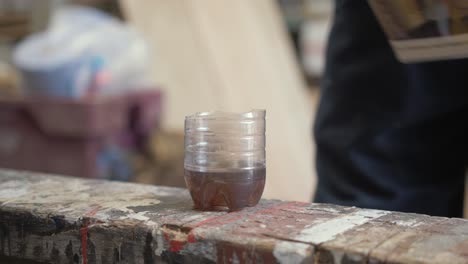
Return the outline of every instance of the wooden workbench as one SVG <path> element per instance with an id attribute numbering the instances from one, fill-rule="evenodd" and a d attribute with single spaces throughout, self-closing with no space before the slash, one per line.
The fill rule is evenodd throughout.
<path id="1" fill-rule="evenodd" d="M 468 220 L 463 220 L 393 212 L 273 200 L 264 200 L 256 207 L 233 213 L 221 212 L 201 212 L 192 210 L 191 200 L 187 192 L 181 189 L 134 184 L 60 177 L 40 174 L 0 170 L 0 262 L 33 263 L 41 262 L 64 263 L 276 263 L 468 263 Z"/>

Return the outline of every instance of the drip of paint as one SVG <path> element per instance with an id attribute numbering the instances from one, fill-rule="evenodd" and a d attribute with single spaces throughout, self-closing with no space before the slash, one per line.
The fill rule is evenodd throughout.
<path id="1" fill-rule="evenodd" d="M 84 224 L 84 226 L 80 229 L 81 235 L 81 239 L 82 257 L 82 262 L 83 264 L 87 264 L 87 242 L 88 234 L 87 236 L 88 230 L 88 225 L 87 220 Z"/>

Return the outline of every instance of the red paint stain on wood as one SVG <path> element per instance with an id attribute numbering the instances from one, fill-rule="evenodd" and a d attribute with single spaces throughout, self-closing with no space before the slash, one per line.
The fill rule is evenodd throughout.
<path id="1" fill-rule="evenodd" d="M 188 243 L 195 243 L 196 241 L 195 236 L 191 233 L 188 234 L 186 240 L 180 241 L 182 240 L 172 239 L 171 238 L 170 234 L 164 233 L 163 234 L 164 239 L 168 242 L 169 246 L 169 251 L 174 252 L 178 252 L 183 249 L 184 246 Z"/>
<path id="2" fill-rule="evenodd" d="M 170 247 L 170 251 L 173 252 L 179 252 L 183 248 L 186 243 L 185 241 L 171 240 L 169 242 Z"/>
<path id="3" fill-rule="evenodd" d="M 251 213 L 250 216 L 246 216 L 244 212 L 240 211 L 236 212 L 232 212 L 227 214 L 206 219 L 197 223 L 193 224 L 185 239 L 180 240 L 181 238 L 176 239 L 172 239 L 171 233 L 163 232 L 164 239 L 168 242 L 169 246 L 169 250 L 172 252 L 179 252 L 188 243 L 196 243 L 197 241 L 193 232 L 197 228 L 202 226 L 207 227 L 215 227 L 224 225 L 232 223 L 240 220 L 247 219 L 253 216 L 264 215 L 274 215 L 282 209 L 291 208 L 303 205 L 307 203 L 287 202 L 285 203 L 279 204 Z"/>
<path id="4" fill-rule="evenodd" d="M 82 262 L 83 264 L 87 264 L 88 263 L 87 258 L 87 248 L 88 232 L 88 228 L 90 224 L 90 219 L 88 218 L 95 216 L 95 215 L 101 207 L 97 207 L 86 213 L 83 217 L 83 221 L 82 226 L 80 229 L 82 254 Z"/>
<path id="5" fill-rule="evenodd" d="M 80 229 L 81 237 L 82 256 L 82 262 L 83 264 L 87 264 L 87 236 L 88 230 L 87 226 L 85 226 Z"/>
<path id="6" fill-rule="evenodd" d="M 187 242 L 190 243 L 195 243 L 196 241 L 196 239 L 193 233 L 192 234 L 192 230 L 188 235 L 187 238 Z"/>
<path id="7" fill-rule="evenodd" d="M 185 241 L 173 240 L 171 239 L 171 235 L 165 232 L 163 232 L 163 236 L 165 240 L 169 243 L 169 250 L 172 252 L 179 252 L 183 247 L 186 243 Z"/>

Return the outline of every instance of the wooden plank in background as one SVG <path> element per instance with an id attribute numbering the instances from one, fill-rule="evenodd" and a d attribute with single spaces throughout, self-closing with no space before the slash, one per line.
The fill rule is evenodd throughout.
<path id="1" fill-rule="evenodd" d="M 189 0 L 153 1 L 121 0 L 122 6 L 128 21 L 143 33 L 152 49 L 152 78 L 165 89 L 166 103 L 164 127 L 171 130 L 182 130 L 184 116 L 195 112 L 212 110 L 241 111 L 263 108 L 267 110 L 267 183 L 265 197 L 306 201 L 310 200 L 315 179 L 313 175 L 314 162 L 312 154 L 311 133 L 312 112 L 309 99 L 278 8 L 275 1 L 271 0 L 252 1 L 248 0 L 230 1 L 208 0 L 202 2 Z"/>

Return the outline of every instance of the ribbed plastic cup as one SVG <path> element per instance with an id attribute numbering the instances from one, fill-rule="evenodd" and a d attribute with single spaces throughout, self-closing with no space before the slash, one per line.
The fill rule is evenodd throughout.
<path id="1" fill-rule="evenodd" d="M 244 113 L 210 112 L 203 112 L 185 117 L 185 157 L 184 161 L 185 175 L 185 180 L 194 202 L 194 207 L 203 210 L 210 210 L 222 206 L 228 207 L 231 212 L 249 206 L 255 206 L 261 198 L 265 183 L 265 110 L 254 110 Z"/>

